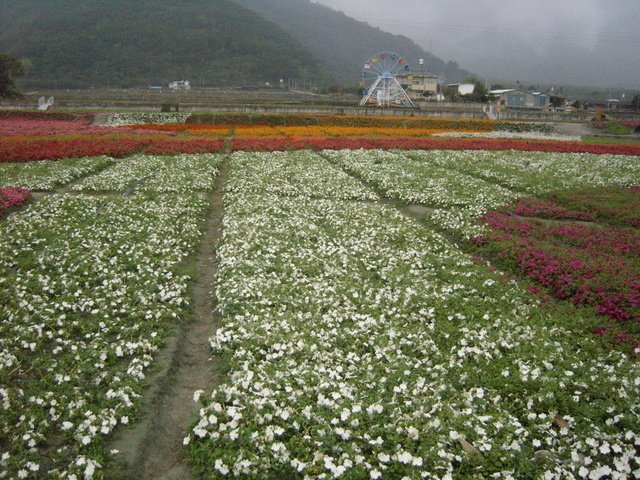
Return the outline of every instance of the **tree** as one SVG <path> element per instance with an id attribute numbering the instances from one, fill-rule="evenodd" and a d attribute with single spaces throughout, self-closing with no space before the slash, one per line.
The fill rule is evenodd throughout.
<path id="1" fill-rule="evenodd" d="M 19 77 L 23 75 L 23 66 L 21 62 L 8 54 L 0 53 L 0 98 L 21 98 L 22 94 L 17 89 L 13 80 L 13 77 Z"/>
<path id="2" fill-rule="evenodd" d="M 443 91 L 445 98 L 451 101 L 456 101 L 460 98 L 458 87 L 456 86 L 446 86 Z"/>
<path id="3" fill-rule="evenodd" d="M 466 78 L 465 83 L 474 84 L 474 89 L 473 93 L 464 96 L 464 98 L 471 101 L 482 102 L 486 102 L 488 99 L 488 92 L 484 82 L 476 77 L 472 77 Z"/>

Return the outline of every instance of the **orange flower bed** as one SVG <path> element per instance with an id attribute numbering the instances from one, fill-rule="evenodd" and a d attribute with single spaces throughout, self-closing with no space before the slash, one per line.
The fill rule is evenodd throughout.
<path id="1" fill-rule="evenodd" d="M 259 137 L 280 136 L 284 135 L 276 128 L 269 126 L 239 126 L 235 128 L 234 136 L 243 137 Z"/>
<path id="2" fill-rule="evenodd" d="M 413 137 L 426 136 L 442 132 L 444 130 L 427 128 L 403 128 L 399 127 L 395 128 L 365 127 L 325 127 L 321 130 L 328 135 L 337 137 L 346 136 L 374 136 Z"/>
<path id="3" fill-rule="evenodd" d="M 285 136 L 290 137 L 294 136 L 307 137 L 324 137 L 328 135 L 325 132 L 325 128 L 317 126 L 293 126 L 289 127 L 276 127 L 276 130 Z"/>

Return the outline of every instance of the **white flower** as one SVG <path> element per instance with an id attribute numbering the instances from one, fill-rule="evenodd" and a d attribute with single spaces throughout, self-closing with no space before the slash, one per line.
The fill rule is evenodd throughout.
<path id="1" fill-rule="evenodd" d="M 408 452 L 404 451 L 399 454 L 398 454 L 397 458 L 398 462 L 406 464 L 411 464 L 413 460 L 413 456 Z"/>
<path id="2" fill-rule="evenodd" d="M 218 458 L 215 462 L 214 467 L 221 475 L 226 476 L 229 472 L 229 468 L 219 459 Z"/>
<path id="3" fill-rule="evenodd" d="M 193 395 L 193 400 L 196 404 L 198 402 L 201 396 L 204 392 L 203 390 L 196 390 Z"/>
<path id="4" fill-rule="evenodd" d="M 379 461 L 383 463 L 386 463 L 390 461 L 390 457 L 388 454 L 384 453 L 379 453 L 378 456 Z"/>

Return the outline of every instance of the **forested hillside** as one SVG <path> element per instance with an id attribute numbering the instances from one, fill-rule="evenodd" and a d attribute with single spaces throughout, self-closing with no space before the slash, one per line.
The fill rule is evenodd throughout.
<path id="1" fill-rule="evenodd" d="M 188 79 L 197 85 L 221 86 L 230 85 L 257 85 L 289 78 L 312 78 L 317 82 L 329 78 L 320 63 L 293 38 L 279 27 L 231 0 L 113 0 L 109 1 L 89 0 L 0 0 L 0 50 L 22 59 L 28 59 L 31 66 L 24 81 L 25 85 L 65 87 L 165 85 L 171 80 Z"/>
<path id="2" fill-rule="evenodd" d="M 354 19 L 334 10 L 308 0 L 236 0 L 241 4 L 252 9 L 278 25 L 289 33 L 315 56 L 321 60 L 332 76 L 344 83 L 353 83 L 358 81 L 364 62 L 370 55 L 387 50 L 394 51 L 405 57 L 412 66 L 417 66 L 418 59 L 424 58 L 426 71 L 440 75 L 449 82 L 461 81 L 470 76 L 470 72 L 460 68 L 455 62 L 446 62 L 426 51 L 410 39 L 404 36 L 391 34 Z"/>

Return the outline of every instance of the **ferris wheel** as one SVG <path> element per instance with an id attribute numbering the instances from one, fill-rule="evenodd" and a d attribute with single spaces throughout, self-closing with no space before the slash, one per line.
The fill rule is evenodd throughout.
<path id="1" fill-rule="evenodd" d="M 409 66 L 403 58 L 396 53 L 385 51 L 372 56 L 365 62 L 362 73 L 362 81 L 364 89 L 364 95 L 360 103 L 363 106 L 373 101 L 379 106 L 387 107 L 392 106 L 402 106 L 415 108 L 415 106 L 399 82 L 396 77 L 404 73 L 408 74 L 410 70 Z"/>

